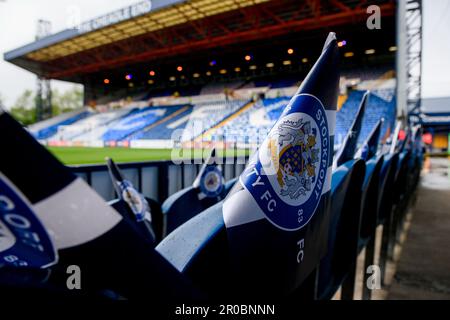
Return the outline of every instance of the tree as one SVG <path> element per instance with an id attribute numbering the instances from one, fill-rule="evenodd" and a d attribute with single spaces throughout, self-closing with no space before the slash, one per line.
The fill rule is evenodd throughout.
<path id="1" fill-rule="evenodd" d="M 77 88 L 78 87 L 74 87 L 61 93 L 56 89 L 52 91 L 52 108 L 53 116 L 66 112 L 69 112 L 83 107 L 83 94 L 82 90 Z"/>
<path id="2" fill-rule="evenodd" d="M 69 112 L 83 107 L 83 94 L 82 90 L 74 87 L 61 93 L 56 89 L 52 90 L 52 116 L 55 116 L 65 112 Z M 36 122 L 36 96 L 32 91 L 27 89 L 19 96 L 10 111 L 11 115 L 24 125 L 29 125 Z"/>
<path id="3" fill-rule="evenodd" d="M 13 117 L 24 125 L 28 125 L 34 123 L 36 120 L 35 102 L 36 98 L 32 91 L 27 89 L 19 96 L 14 104 L 10 110 L 10 113 Z"/>

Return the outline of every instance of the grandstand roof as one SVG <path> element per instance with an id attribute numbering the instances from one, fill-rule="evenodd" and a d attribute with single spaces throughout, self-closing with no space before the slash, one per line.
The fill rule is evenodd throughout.
<path id="1" fill-rule="evenodd" d="M 427 114 L 433 114 L 444 113 L 448 113 L 448 112 L 450 105 L 450 97 L 437 97 L 435 98 L 422 98 L 421 103 L 421 111 Z"/>
<path id="2" fill-rule="evenodd" d="M 152 0 L 139 3 L 81 24 L 79 28 L 62 31 L 6 53 L 4 59 L 46 78 L 74 81 L 84 83 L 89 75 L 106 70 L 148 61 L 163 60 L 171 57 L 212 48 L 281 36 L 296 32 L 355 23 L 367 19 L 365 1 L 349 0 L 311 0 L 307 1 L 289 0 L 280 1 L 270 0 Z M 377 0 L 370 3 L 380 5 L 383 17 L 394 16 L 395 0 Z"/>

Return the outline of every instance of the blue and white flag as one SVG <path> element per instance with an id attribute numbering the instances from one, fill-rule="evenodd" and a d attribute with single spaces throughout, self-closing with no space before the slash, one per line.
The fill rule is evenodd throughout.
<path id="1" fill-rule="evenodd" d="M 115 190 L 119 198 L 127 204 L 132 214 L 132 220 L 136 222 L 140 226 L 146 237 L 153 243 L 156 241 L 156 236 L 152 226 L 152 214 L 150 206 L 147 200 L 133 185 L 130 181 L 125 179 L 120 169 L 111 158 L 107 158 L 106 161 L 109 173 Z M 128 216 L 129 212 L 121 212 L 119 209 L 119 213 Z"/>
<path id="2" fill-rule="evenodd" d="M 378 151 L 379 140 L 381 132 L 381 128 L 384 121 L 383 117 L 382 119 L 378 120 L 378 121 L 366 140 L 358 151 L 355 156 L 355 158 L 360 158 L 367 161 L 376 155 Z"/>
<path id="3" fill-rule="evenodd" d="M 7 251 L 9 256 L 14 255 L 27 262 L 28 266 L 38 266 L 45 267 L 56 254 L 52 251 L 78 246 L 99 237 L 120 222 L 121 216 L 114 210 L 106 204 L 104 200 L 81 179 L 75 176 L 53 157 L 14 120 L 6 113 L 0 111 L 0 126 L 2 134 L 1 140 L 4 153 L 0 159 L 0 176 L 1 184 L 0 192 L 4 200 L 2 205 L 3 221 L 6 221 L 7 209 L 13 205 L 5 199 L 13 201 L 14 206 L 22 208 L 22 212 L 28 216 L 29 222 L 33 229 L 28 237 L 35 240 L 38 238 L 48 243 L 43 246 L 48 259 L 39 259 L 22 250 L 18 245 L 14 252 Z M 2 260 L 0 264 L 4 263 L 9 257 L 1 256 Z M 4 255 L 5 251 L 0 249 L 0 255 Z M 47 233 L 51 246 L 46 239 Z M 16 237 L 18 244 L 20 239 Z"/>
<path id="4" fill-rule="evenodd" d="M 330 33 L 319 58 L 303 82 L 258 150 L 250 160 L 246 168 L 226 199 L 223 206 L 223 214 L 230 246 L 232 268 L 240 284 L 257 294 L 274 295 L 294 290 L 312 271 L 326 252 L 329 217 L 327 208 L 329 199 L 333 153 L 335 121 L 339 82 L 339 72 L 338 67 L 339 55 L 335 34 Z"/>
<path id="5" fill-rule="evenodd" d="M 49 266 L 57 262 L 57 252 L 47 232 L 27 199 L 13 184 L 9 179 L 0 172 L 0 266 L 5 265 L 17 267 L 44 268 Z"/>
<path id="6" fill-rule="evenodd" d="M 365 111 L 368 102 L 369 94 L 370 94 L 368 90 L 364 95 L 362 99 L 355 118 L 339 150 L 334 158 L 333 168 L 337 168 L 344 163 L 354 158 L 358 140 L 362 126 L 362 121 L 364 117 Z"/>
<path id="7" fill-rule="evenodd" d="M 216 198 L 222 195 L 224 187 L 224 180 L 221 166 L 217 162 L 216 150 L 217 149 L 213 148 L 210 155 L 202 167 L 196 178 L 193 183 L 193 187 L 199 190 L 198 196 L 199 200 L 206 198 Z"/>
<path id="8" fill-rule="evenodd" d="M 398 149 L 398 144 L 400 131 L 402 127 L 402 123 L 401 121 L 397 121 L 394 132 L 392 133 L 391 138 L 389 153 L 392 154 L 394 154 Z"/>
<path id="9" fill-rule="evenodd" d="M 43 268 L 56 262 L 56 250 L 58 254 L 58 263 L 54 265 L 46 284 L 61 290 L 67 290 L 67 267 L 73 265 L 78 266 L 81 271 L 82 295 L 107 289 L 127 298 L 141 298 L 142 291 L 149 292 L 146 298 L 165 300 L 180 297 L 186 300 L 199 294 L 173 266 L 148 245 L 134 220 L 120 214 L 106 202 L 80 178 L 76 176 L 41 145 L 8 114 L 0 109 L 0 142 L 3 151 L 0 162 L 0 285 L 4 270 L 2 266 Z M 28 283 L 25 269 L 23 283 Z"/>
<path id="10" fill-rule="evenodd" d="M 413 127 L 412 132 L 412 136 L 411 141 L 413 154 L 419 156 L 419 158 L 422 157 L 423 149 L 423 145 L 422 138 L 423 130 L 422 126 L 419 124 Z"/>

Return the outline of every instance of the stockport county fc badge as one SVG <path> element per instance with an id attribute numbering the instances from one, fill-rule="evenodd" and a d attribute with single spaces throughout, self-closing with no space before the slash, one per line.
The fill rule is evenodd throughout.
<path id="1" fill-rule="evenodd" d="M 283 113 L 260 148 L 254 167 L 256 174 L 248 175 L 241 175 L 241 181 L 250 192 L 269 221 L 280 229 L 292 231 L 297 230 L 305 226 L 313 216 L 320 201 L 327 174 L 329 155 L 329 138 L 328 125 L 325 110 L 320 100 L 311 95 L 302 94 L 287 106 Z"/>
<path id="2" fill-rule="evenodd" d="M 135 215 L 137 221 L 140 222 L 145 220 L 151 221 L 151 216 L 148 204 L 144 197 L 137 191 L 129 181 L 125 180 L 118 183 L 122 191 L 122 199 L 129 204 L 132 210 Z"/>
<path id="3" fill-rule="evenodd" d="M 19 267 L 44 268 L 56 263 L 58 258 L 56 250 L 47 231 L 35 213 L 31 204 L 7 177 L 0 173 L 0 268 L 4 265 Z"/>
<path id="4" fill-rule="evenodd" d="M 207 197 L 218 197 L 221 193 L 223 189 L 223 179 L 222 174 L 220 170 L 217 166 L 207 166 L 200 180 L 200 191 Z"/>

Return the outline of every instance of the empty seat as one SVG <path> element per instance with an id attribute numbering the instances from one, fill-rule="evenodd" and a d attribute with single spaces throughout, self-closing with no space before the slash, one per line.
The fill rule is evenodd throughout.
<path id="1" fill-rule="evenodd" d="M 210 295 L 215 296 L 226 295 L 229 281 L 230 273 L 227 237 L 225 226 L 222 213 L 222 206 L 222 201 L 207 209 L 180 226 L 167 236 L 155 249 L 176 268 L 181 273 L 189 278 L 198 286 Z"/>
<path id="2" fill-rule="evenodd" d="M 383 224 L 387 217 L 391 209 L 392 205 L 392 197 L 393 187 L 395 175 L 398 159 L 398 152 L 393 154 L 384 154 L 382 166 L 380 172 L 379 186 L 378 213 L 378 224 Z"/>
<path id="3" fill-rule="evenodd" d="M 239 177 L 235 177 L 237 178 L 234 178 L 226 182 L 224 186 L 224 195 L 226 196 L 237 181 L 238 181 Z"/>
<path id="4" fill-rule="evenodd" d="M 360 159 L 348 161 L 337 168 L 333 174 L 331 193 L 331 218 L 328 237 L 328 243 L 327 254 L 321 261 L 319 265 L 318 278 L 318 284 L 316 296 L 319 299 L 331 299 L 337 290 L 344 281 L 347 275 L 347 272 L 356 259 L 357 252 L 358 230 L 360 216 L 361 194 L 361 188 L 365 171 L 365 166 L 364 161 Z"/>
<path id="5" fill-rule="evenodd" d="M 360 252 L 367 243 L 372 235 L 376 226 L 378 211 L 378 206 L 379 202 L 378 199 L 380 171 L 383 163 L 383 156 L 376 156 L 366 162 L 366 170 L 364 180 L 362 187 L 362 213 L 360 225 L 360 239 L 359 250 Z"/>
<path id="6" fill-rule="evenodd" d="M 236 182 L 238 178 L 235 178 L 225 183 L 221 194 L 217 197 L 206 197 L 199 199 L 200 189 L 192 186 L 179 191 L 172 195 L 167 199 L 166 199 L 162 205 L 162 215 L 163 219 L 162 232 L 163 237 L 165 237 L 176 228 L 199 213 L 215 204 L 219 201 L 225 198 L 232 187 Z"/>
<path id="7" fill-rule="evenodd" d="M 391 233 L 392 215 L 393 197 L 395 177 L 398 160 L 398 153 L 396 153 L 384 155 L 383 164 L 380 173 L 378 216 L 378 225 L 383 225 L 379 259 L 379 263 L 381 275 L 381 281 L 384 282 L 388 251 L 389 241 L 389 237 Z"/>

